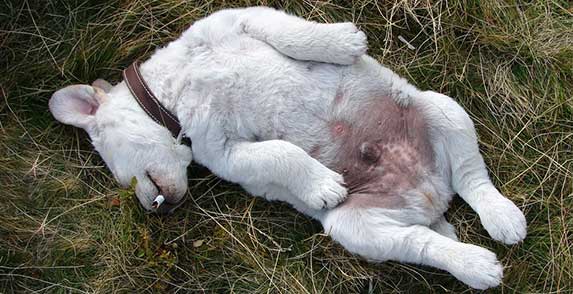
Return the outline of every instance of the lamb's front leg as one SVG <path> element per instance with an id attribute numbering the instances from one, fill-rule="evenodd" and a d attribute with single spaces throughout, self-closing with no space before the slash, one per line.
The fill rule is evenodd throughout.
<path id="1" fill-rule="evenodd" d="M 299 60 L 324 62 L 345 65 L 353 63 L 367 51 L 366 35 L 355 27 L 351 22 L 329 24 L 312 22 L 271 8 L 263 7 L 246 8 L 240 15 L 240 22 L 243 27 L 243 31 L 252 37 L 267 43 L 283 54 Z"/>
<path id="2" fill-rule="evenodd" d="M 265 186 L 270 184 L 284 187 L 310 208 L 315 209 L 332 208 L 345 199 L 347 192 L 343 185 L 343 177 L 339 174 L 326 167 L 310 156 L 301 148 L 291 143 L 280 140 L 273 140 L 258 142 L 231 140 L 218 128 L 212 125 L 201 132 L 197 127 L 191 137 L 194 159 L 209 168 L 212 172 L 229 181 L 250 187 Z M 288 199 L 282 199 L 288 202 Z"/>
<path id="3" fill-rule="evenodd" d="M 343 185 L 343 177 L 323 165 L 315 159 L 309 156 L 305 151 L 293 144 L 280 140 L 272 140 L 260 142 L 236 142 L 228 147 L 228 154 L 222 176 L 231 181 L 246 185 L 258 185 L 275 184 L 286 188 L 312 209 L 332 208 L 345 199 L 347 192 Z"/>

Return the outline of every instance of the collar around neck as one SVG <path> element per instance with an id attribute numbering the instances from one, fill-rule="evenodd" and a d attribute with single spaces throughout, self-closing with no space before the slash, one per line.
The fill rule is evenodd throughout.
<path id="1" fill-rule="evenodd" d="M 163 126 L 169 130 L 173 136 L 182 142 L 186 145 L 190 146 L 191 142 L 188 138 L 183 136 L 181 124 L 180 123 L 176 116 L 169 112 L 158 100 L 145 82 L 140 72 L 139 68 L 140 62 L 137 60 L 123 71 L 123 76 L 128 88 L 142 109 L 157 123 Z"/>

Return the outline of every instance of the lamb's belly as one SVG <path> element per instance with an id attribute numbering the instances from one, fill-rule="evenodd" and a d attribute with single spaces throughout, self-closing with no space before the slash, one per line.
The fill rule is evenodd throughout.
<path id="1" fill-rule="evenodd" d="M 363 106 L 353 109 L 362 109 L 356 113 L 340 111 L 337 117 L 329 122 L 330 138 L 334 144 L 320 150 L 317 154 L 309 153 L 343 175 L 349 191 L 349 197 L 339 208 L 358 208 L 362 209 L 379 208 L 416 212 L 423 220 L 432 219 L 442 214 L 447 208 L 451 195 L 444 179 L 439 176 L 435 169 L 433 149 L 431 145 L 427 122 L 422 111 L 414 106 L 402 107 L 397 105 L 388 96 L 371 100 Z"/>

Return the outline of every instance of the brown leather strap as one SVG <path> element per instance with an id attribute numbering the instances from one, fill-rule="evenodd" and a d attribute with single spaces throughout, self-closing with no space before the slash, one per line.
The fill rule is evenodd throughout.
<path id="1" fill-rule="evenodd" d="M 179 120 L 164 107 L 153 94 L 141 75 L 139 68 L 140 61 L 135 61 L 127 68 L 123 72 L 124 79 L 130 91 L 133 95 L 138 103 L 147 114 L 157 123 L 167 128 L 175 138 L 178 138 L 181 132 L 181 126 Z M 184 141 L 186 144 L 191 142 Z"/>

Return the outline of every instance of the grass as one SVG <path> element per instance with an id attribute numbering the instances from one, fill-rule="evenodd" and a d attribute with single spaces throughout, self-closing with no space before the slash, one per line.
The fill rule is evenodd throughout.
<path id="1" fill-rule="evenodd" d="M 40 0 L 0 1 L 0 6 L 0 224 L 0 292 L 38 292 L 61 293 L 90 292 L 197 292 L 290 293 L 473 292 L 450 275 L 437 269 L 397 263 L 372 264 L 352 255 L 323 234 L 319 225 L 283 204 L 251 198 L 237 186 L 219 180 L 202 167 L 190 167 L 190 198 L 172 217 L 163 218 L 143 213 L 130 190 L 120 190 L 83 131 L 54 122 L 46 107 L 52 92 L 71 83 L 89 83 L 99 77 L 118 82 L 121 70 L 133 60 L 151 55 L 154 49 L 174 39 L 194 21 L 220 8 L 260 4 L 280 7 L 305 18 L 323 22 L 354 21 L 368 34 L 371 55 L 421 88 L 450 94 L 468 111 L 476 124 L 481 148 L 496 186 L 525 212 L 529 226 L 526 242 L 515 246 L 505 246 L 492 240 L 481 226 L 477 215 L 457 197 L 447 214 L 463 241 L 482 245 L 496 252 L 505 267 L 504 284 L 491 292 L 573 293 L 573 126 L 573 7 L 570 1 L 547 0 L 531 1 L 472 0 L 400 1 L 259 1 L 204 1 L 167 0 L 141 1 Z"/>

